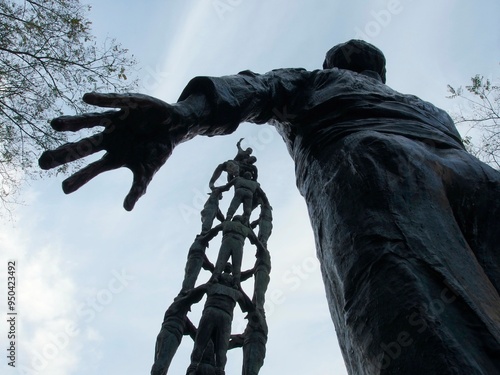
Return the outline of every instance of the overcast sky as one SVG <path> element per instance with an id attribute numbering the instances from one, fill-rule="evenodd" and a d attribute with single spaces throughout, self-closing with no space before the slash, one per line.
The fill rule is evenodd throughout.
<path id="1" fill-rule="evenodd" d="M 243 146 L 251 146 L 258 160 L 259 180 L 274 209 L 274 230 L 269 243 L 273 266 L 267 298 L 269 337 L 266 360 L 260 374 L 298 374 L 339 375 L 346 374 L 326 302 L 305 203 L 295 187 L 294 166 L 280 137 L 272 127 L 244 124 L 231 136 L 210 138 L 199 137 L 178 147 L 131 213 L 124 211 L 122 203 L 131 183 L 131 173 L 125 169 L 100 176 L 74 194 L 65 197 L 61 189 L 62 176 L 50 177 L 25 187 L 22 197 L 25 204 L 15 209 L 15 223 L 4 220 L 0 227 L 1 285 L 5 289 L 7 259 L 15 259 L 18 265 L 19 333 L 17 370 L 7 367 L 5 355 L 1 361 L 1 373 L 47 375 L 119 374 L 132 375 L 149 373 L 153 360 L 155 342 L 165 311 L 180 290 L 187 251 L 200 227 L 199 213 L 204 203 L 211 174 L 218 164 L 234 157 L 238 139 L 245 138 Z M 90 15 L 95 33 L 99 38 L 116 37 L 139 61 L 140 92 L 174 102 L 190 78 L 199 75 L 221 76 L 249 69 L 259 73 L 282 67 L 301 67 L 311 70 L 320 68 L 326 51 L 334 45 L 352 38 L 361 38 L 373 43 L 385 53 L 388 64 L 387 84 L 401 92 L 414 94 L 447 110 L 452 109 L 455 103 L 447 98 L 446 84 L 466 85 L 470 76 L 479 73 L 498 79 L 500 56 L 499 1 L 495 0 L 470 2 L 453 0 L 430 1 L 392 0 L 355 1 L 315 0 L 311 1 L 271 0 L 258 2 L 247 0 L 164 0 L 148 1 L 93 1 Z M 192 340 L 186 337 L 177 353 L 169 374 L 183 374 L 188 366 Z M 230 353 L 226 373 L 241 373 L 241 353 L 235 350 Z M 7 346 L 7 325 L 4 320 L 0 327 L 0 349 Z M 245 324 L 242 314 L 236 314 L 233 332 L 242 332 Z M 248 243 L 244 266 L 252 267 L 253 249 Z M 214 241 L 207 254 L 214 261 L 218 247 Z M 197 324 L 201 307 L 193 309 L 192 320 Z M 1 291 L 0 305 L 5 312 L 5 292 Z M 208 280 L 209 274 L 201 273 L 200 280 Z"/>

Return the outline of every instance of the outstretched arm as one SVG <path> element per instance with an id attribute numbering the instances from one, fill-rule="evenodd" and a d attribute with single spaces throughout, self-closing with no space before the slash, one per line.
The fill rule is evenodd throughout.
<path id="1" fill-rule="evenodd" d="M 261 201 L 260 203 L 261 205 L 263 204 L 268 205 L 270 204 L 266 194 L 265 193 L 261 188 L 260 186 L 259 186 L 256 191 L 257 194 Z"/>
<path id="2" fill-rule="evenodd" d="M 250 278 L 255 274 L 255 267 L 252 267 L 254 268 L 244 271 L 242 271 L 241 274 L 240 278 L 241 282 L 245 281 Z"/>
<path id="3" fill-rule="evenodd" d="M 215 185 L 215 181 L 219 178 L 226 167 L 226 163 L 221 163 L 223 164 L 219 164 L 217 168 L 215 170 L 209 182 L 209 187 L 210 189 L 214 189 Z"/>
<path id="4" fill-rule="evenodd" d="M 251 300 L 242 289 L 240 289 L 240 293 L 241 293 L 239 300 L 237 301 L 240 306 L 240 307 L 243 312 L 247 312 L 252 311 L 255 309 L 255 306 Z"/>
<path id="5" fill-rule="evenodd" d="M 221 191 L 226 191 L 230 189 L 236 183 L 237 179 L 237 178 L 238 177 L 234 178 L 230 181 L 227 184 L 216 187 L 213 188 L 215 189 L 219 189 Z"/>
<path id="6" fill-rule="evenodd" d="M 140 94 L 86 94 L 83 99 L 87 103 L 100 107 L 118 109 L 99 113 L 92 113 L 76 116 L 65 116 L 54 119 L 51 124 L 54 129 L 60 131 L 77 131 L 85 128 L 104 127 L 102 132 L 74 143 L 68 143 L 54 150 L 44 152 L 39 159 L 39 164 L 42 169 L 50 169 L 85 157 L 100 151 L 107 151 L 102 158 L 77 172 L 63 182 L 64 193 L 72 193 L 101 173 L 122 167 L 127 167 L 134 173 L 132 186 L 124 202 L 125 209 L 131 210 L 137 201 L 146 191 L 147 186 L 155 174 L 167 160 L 175 146 L 198 135 L 214 136 L 233 133 L 241 122 L 265 123 L 273 118 L 281 122 L 280 114 L 293 93 L 299 91 L 308 72 L 301 70 L 284 70 L 284 74 L 273 72 L 260 76 L 247 71 L 237 75 L 218 78 L 198 77 L 189 82 L 177 103 L 169 104 L 155 98 Z"/>
<path id="7" fill-rule="evenodd" d="M 258 238 L 255 234 L 252 229 L 248 229 L 247 238 L 248 236 L 249 241 L 257 247 L 258 251 L 264 251 L 268 250 L 266 248 Z"/>
<path id="8" fill-rule="evenodd" d="M 192 96 L 181 102 L 171 105 L 155 98 L 140 94 L 103 94 L 91 93 L 85 95 L 83 99 L 86 103 L 106 108 L 117 108 L 119 109 L 98 113 L 92 113 L 76 116 L 63 116 L 52 120 L 51 125 L 57 131 L 77 131 L 85 128 L 104 127 L 104 131 L 74 143 L 68 143 L 54 150 L 44 152 L 39 159 L 39 164 L 42 169 L 50 169 L 85 157 L 100 151 L 107 151 L 101 159 L 88 165 L 64 181 L 63 186 L 64 193 L 72 193 L 101 173 L 122 167 L 128 167 L 133 173 L 133 183 L 124 203 L 125 209 L 131 210 L 139 198 L 145 193 L 147 186 L 155 174 L 168 158 L 176 145 L 190 139 L 199 134 L 213 135 L 209 125 L 204 125 L 208 110 L 204 96 Z"/>
<path id="9" fill-rule="evenodd" d="M 207 245 L 208 247 L 208 242 L 212 240 L 222 229 L 223 228 L 222 224 L 218 224 L 218 225 L 214 227 L 204 234 L 200 234 L 199 236 Z"/>
<path id="10" fill-rule="evenodd" d="M 213 273 L 215 269 L 215 268 L 214 264 L 210 262 L 210 261 L 206 255 L 207 254 L 203 254 L 203 262 L 202 266 L 203 268 L 204 269 Z"/>

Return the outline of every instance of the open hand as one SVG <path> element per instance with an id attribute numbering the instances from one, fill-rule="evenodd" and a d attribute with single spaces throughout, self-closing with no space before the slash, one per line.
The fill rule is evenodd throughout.
<path id="1" fill-rule="evenodd" d="M 83 99 L 86 103 L 102 107 L 119 109 L 98 113 L 91 113 L 75 116 L 63 116 L 52 120 L 51 125 L 57 131 L 73 131 L 100 126 L 104 127 L 103 131 L 74 143 L 67 143 L 55 149 L 44 152 L 39 159 L 39 164 L 42 169 L 50 169 L 85 157 L 100 151 L 106 151 L 103 157 L 80 170 L 68 178 L 63 183 L 63 191 L 68 194 L 73 192 L 101 173 L 122 167 L 128 167 L 133 172 L 133 181 L 132 186 L 124 202 L 124 209 L 131 211 L 138 199 L 144 194 L 149 183 L 154 175 L 167 160 L 178 141 L 182 132 L 182 127 L 179 123 L 180 119 L 175 107 L 155 98 L 140 94 L 106 94 L 90 93 L 84 95 Z"/>

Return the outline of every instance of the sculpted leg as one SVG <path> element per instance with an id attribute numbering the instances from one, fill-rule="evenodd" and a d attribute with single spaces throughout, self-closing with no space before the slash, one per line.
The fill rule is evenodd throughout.
<path id="1" fill-rule="evenodd" d="M 206 247 L 206 244 L 196 239 L 190 248 L 188 254 L 188 259 L 185 268 L 185 274 L 182 286 L 181 292 L 184 292 L 190 289 L 194 288 L 197 279 L 202 267 L 204 259 L 204 255 Z"/>

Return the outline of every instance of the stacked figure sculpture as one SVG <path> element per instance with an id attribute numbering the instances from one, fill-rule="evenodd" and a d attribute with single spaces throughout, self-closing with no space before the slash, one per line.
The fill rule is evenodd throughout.
<path id="1" fill-rule="evenodd" d="M 201 214 L 202 230 L 196 237 L 188 252 L 184 278 L 180 292 L 165 313 L 164 320 L 155 346 L 155 360 L 151 371 L 152 375 L 165 375 L 184 335 L 189 335 L 194 341 L 190 364 L 187 370 L 186 375 L 224 375 L 227 349 L 242 348 L 243 352 L 242 375 L 257 375 L 264 362 L 268 330 L 264 310 L 265 294 L 269 283 L 271 266 L 267 243 L 272 231 L 272 209 L 266 196 L 257 180 L 256 158 L 252 154 L 252 148 L 241 149 L 241 139 L 237 144 L 238 152 L 234 159 L 221 163 L 214 172 L 209 184 L 211 191 Z M 233 314 L 237 303 L 245 314 L 248 321 L 245 331 L 240 334 L 231 334 Z M 253 269 L 241 272 L 244 247 L 247 238 L 255 247 L 256 259 Z M 205 294 L 207 299 L 197 328 L 188 317 L 191 306 L 201 301 Z M 222 231 L 221 245 L 215 264 L 208 259 L 206 251 L 210 241 L 216 237 Z M 221 211 L 219 205 L 223 193 L 231 189 L 235 191 L 225 216 Z M 253 277 L 254 281 L 253 297 L 251 298 L 242 290 L 241 283 Z M 202 268 L 212 273 L 206 282 L 197 286 L 198 277 Z M 220 186 L 214 186 L 224 171 L 227 175 L 227 183 Z M 258 206 L 260 210 L 259 218 L 250 223 L 251 214 Z M 220 224 L 213 226 L 215 219 L 219 220 Z M 236 214 L 241 206 L 242 214 Z M 258 227 L 258 233 L 253 232 Z"/>

